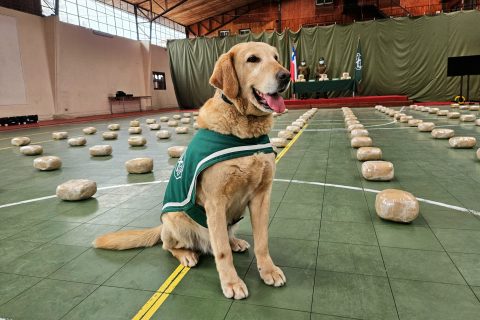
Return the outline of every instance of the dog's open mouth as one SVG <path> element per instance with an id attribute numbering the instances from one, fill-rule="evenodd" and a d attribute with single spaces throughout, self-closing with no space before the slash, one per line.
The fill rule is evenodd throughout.
<path id="1" fill-rule="evenodd" d="M 274 111 L 278 113 L 283 113 L 285 109 L 285 106 L 283 97 L 276 92 L 272 94 L 265 94 L 254 88 L 252 88 L 253 94 L 255 98 L 259 104 L 261 106 L 268 111 Z"/>

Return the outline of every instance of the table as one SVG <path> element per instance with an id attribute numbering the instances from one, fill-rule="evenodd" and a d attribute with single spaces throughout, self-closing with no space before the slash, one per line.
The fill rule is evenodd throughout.
<path id="1" fill-rule="evenodd" d="M 142 105 L 141 103 L 142 99 L 150 99 L 150 105 L 151 103 L 152 96 L 122 96 L 124 97 L 109 96 L 108 99 L 109 101 L 111 114 L 113 114 L 113 107 L 115 103 L 120 104 L 122 105 L 122 109 L 123 113 L 128 112 L 135 111 L 141 111 L 142 109 Z M 125 102 L 129 102 L 131 101 L 138 101 L 138 110 L 129 110 L 127 111 L 125 108 Z"/>
<path id="2" fill-rule="evenodd" d="M 355 94 L 355 79 L 348 79 L 344 80 L 330 80 L 322 81 L 300 82 L 293 82 L 293 92 L 299 96 L 303 94 L 314 93 L 318 92 L 341 91 L 351 91 Z"/>

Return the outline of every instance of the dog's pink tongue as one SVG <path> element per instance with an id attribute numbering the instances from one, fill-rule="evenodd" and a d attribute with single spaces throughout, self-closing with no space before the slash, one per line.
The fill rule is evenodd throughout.
<path id="1" fill-rule="evenodd" d="M 278 94 L 274 96 L 269 95 L 265 95 L 265 97 L 266 101 L 270 108 L 272 108 L 275 112 L 279 113 L 283 113 L 285 110 L 285 105 L 283 97 L 280 95 Z"/>

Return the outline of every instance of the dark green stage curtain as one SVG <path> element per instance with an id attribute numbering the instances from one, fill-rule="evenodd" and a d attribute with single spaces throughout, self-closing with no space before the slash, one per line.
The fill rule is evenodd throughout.
<path id="1" fill-rule="evenodd" d="M 333 25 L 325 27 L 305 28 L 295 32 L 253 34 L 220 38 L 200 38 L 168 41 L 168 49 L 172 76 L 179 105 L 183 108 L 197 108 L 213 95 L 214 90 L 208 83 L 216 59 L 234 45 L 241 42 L 254 41 L 266 42 L 278 48 L 281 64 L 289 69 L 291 49 L 292 45 L 297 48 L 297 63 L 305 58 L 311 69 L 311 78 L 314 78 L 314 69 L 320 57 L 326 57 L 330 78 L 339 78 L 344 71 L 353 75 L 354 60 L 358 41 L 360 38 L 364 62 L 362 88 L 361 95 L 384 95 L 397 94 L 406 95 L 417 101 L 443 101 L 450 100 L 459 93 L 460 77 L 447 78 L 447 58 L 451 56 L 480 55 L 480 11 L 464 11 L 429 17 L 425 16 L 418 18 L 398 18 L 355 23 L 347 26 Z M 470 87 L 470 100 L 480 100 L 480 76 L 471 76 Z M 285 94 L 289 98 L 291 90 Z"/>

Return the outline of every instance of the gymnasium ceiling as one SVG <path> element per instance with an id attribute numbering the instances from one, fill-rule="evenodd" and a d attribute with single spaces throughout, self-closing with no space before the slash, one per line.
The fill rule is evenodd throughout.
<path id="1" fill-rule="evenodd" d="M 188 26 L 211 17 L 221 14 L 257 1 L 253 0 L 210 0 L 206 1 L 198 0 L 125 0 L 132 4 L 137 4 L 146 10 L 150 10 L 150 6 L 152 3 L 152 11 L 157 15 L 166 12 L 163 16 L 185 26 Z"/>

